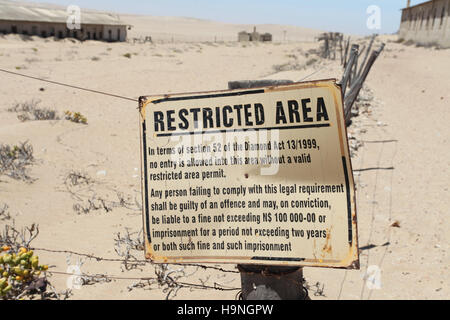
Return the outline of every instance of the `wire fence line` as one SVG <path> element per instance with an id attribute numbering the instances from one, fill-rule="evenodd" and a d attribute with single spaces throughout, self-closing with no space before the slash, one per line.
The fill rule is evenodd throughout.
<path id="1" fill-rule="evenodd" d="M 102 274 L 88 274 L 84 273 L 78 274 L 60 271 L 52 271 L 50 268 L 48 272 L 51 275 L 59 275 L 77 277 L 81 278 L 89 284 L 101 282 L 109 282 L 113 280 L 134 281 L 141 282 L 130 287 L 142 287 L 156 284 L 170 288 L 175 291 L 184 288 L 223 291 L 242 291 L 241 287 L 231 287 L 215 282 L 211 285 L 206 284 L 207 280 L 198 279 L 202 284 L 180 281 L 178 280 L 185 275 L 174 277 L 169 275 L 173 273 L 179 273 L 181 270 L 171 270 L 165 266 L 173 265 L 185 267 L 196 267 L 199 269 L 208 269 L 230 274 L 240 275 L 244 273 L 252 273 L 242 270 L 238 271 L 230 270 L 215 266 L 208 266 L 200 264 L 178 263 L 170 263 L 166 264 L 156 264 L 162 267 L 162 271 L 155 270 L 157 277 L 132 277 Z M 156 265 L 151 260 L 132 260 L 113 258 L 106 258 L 89 254 L 76 252 L 69 250 L 57 250 L 42 248 L 38 248 L 32 247 L 31 250 L 48 252 L 53 253 L 60 253 L 71 254 L 98 261 L 129 263 L 142 263 Z M 307 283 L 305 279 L 290 280 L 290 282 L 301 285 L 304 291 L 308 293 L 310 290 L 316 296 L 321 296 L 325 297 L 324 290 L 325 285 L 319 282 L 311 284 Z M 274 274 L 262 272 L 265 277 L 278 277 L 282 274 Z"/>
<path id="2" fill-rule="evenodd" d="M 77 252 L 69 250 L 56 250 L 44 248 L 34 248 L 33 246 L 32 250 L 36 251 L 40 251 L 54 253 L 61 253 L 70 254 L 98 261 L 112 262 L 131 263 L 138 263 L 155 265 L 152 261 L 148 260 L 134 260 L 136 259 L 131 260 L 127 259 L 111 258 L 106 258 L 90 254 L 82 253 Z M 227 273 L 239 274 L 239 271 L 229 270 L 220 267 L 203 265 L 199 264 L 179 263 L 169 263 L 172 265 L 198 267 L 202 269 L 209 269 Z"/>
<path id="3" fill-rule="evenodd" d="M 138 99 L 123 96 L 109 93 L 92 89 L 77 86 L 60 82 L 45 79 L 34 76 L 27 75 L 20 73 L 7 70 L 3 69 L 0 68 L 0 72 L 13 75 L 27 78 L 40 81 L 49 83 L 74 89 L 80 90 L 97 94 L 99 94 L 116 98 L 135 102 L 137 103 Z"/>
<path id="4" fill-rule="evenodd" d="M 72 276 L 78 276 L 83 278 L 87 278 L 96 279 L 102 278 L 106 280 L 121 280 L 144 281 L 157 281 L 162 280 L 158 277 L 132 277 L 116 276 L 112 276 L 105 274 L 97 274 L 93 275 L 87 274 L 78 275 L 73 273 L 58 271 L 50 271 L 49 269 L 48 273 L 51 274 L 63 275 Z M 166 282 L 168 278 L 174 284 L 180 287 L 186 287 L 200 289 L 212 289 L 222 291 L 232 291 L 241 290 L 241 288 L 227 287 L 221 284 L 215 283 L 212 286 L 210 285 L 201 284 L 178 281 L 173 279 L 168 275 L 165 280 Z"/>
<path id="5" fill-rule="evenodd" d="M 107 96 L 120 99 L 131 101 L 138 103 L 139 101 L 138 99 L 110 93 L 102 91 L 77 86 L 57 81 L 49 80 L 38 77 L 12 71 L 0 68 L 0 72 L 8 74 L 26 78 L 44 82 L 66 87 L 79 90 L 88 92 Z M 317 73 L 323 70 L 331 65 L 333 63 L 328 63 L 328 64 L 300 79 L 297 81 L 299 82 L 303 81 Z"/>

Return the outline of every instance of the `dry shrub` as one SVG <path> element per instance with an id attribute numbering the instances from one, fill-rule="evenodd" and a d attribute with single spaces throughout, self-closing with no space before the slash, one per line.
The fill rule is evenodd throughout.
<path id="1" fill-rule="evenodd" d="M 22 180 L 27 182 L 31 182 L 34 180 L 28 175 L 27 168 L 28 166 L 34 163 L 35 160 L 33 156 L 33 147 L 27 142 L 23 142 L 19 146 L 15 145 L 14 146 L 6 145 L 0 145 L 0 175 L 4 174 L 14 179 L 18 180 Z"/>
<path id="2" fill-rule="evenodd" d="M 8 109 L 9 112 L 13 112 L 18 113 L 17 118 L 23 122 L 28 121 L 51 120 L 59 120 L 59 116 L 58 116 L 56 111 L 46 108 L 41 108 L 37 105 L 41 102 L 38 100 L 32 100 L 26 102 L 18 103 L 12 108 Z"/>
<path id="3" fill-rule="evenodd" d="M 2 204 L 4 205 L 0 205 L 0 221 L 4 221 L 12 219 L 11 218 L 10 214 L 8 210 L 9 206 L 6 204 Z"/>
<path id="4" fill-rule="evenodd" d="M 275 65 L 273 66 L 272 67 L 275 72 L 279 72 L 295 70 L 301 70 L 305 68 L 305 66 L 298 63 L 299 62 L 294 61 L 292 62 L 290 62 L 279 65 Z"/>

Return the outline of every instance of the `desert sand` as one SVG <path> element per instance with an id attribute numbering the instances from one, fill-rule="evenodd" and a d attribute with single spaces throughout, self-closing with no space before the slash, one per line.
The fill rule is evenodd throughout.
<path id="1" fill-rule="evenodd" d="M 450 292 L 448 209 L 450 171 L 449 124 L 450 51 L 408 46 L 395 42 L 395 36 L 382 36 L 387 46 L 368 77 L 365 90 L 375 97 L 347 130 L 359 145 L 352 160 L 357 190 L 357 205 L 361 271 L 305 268 L 304 275 L 309 285 L 311 299 L 448 299 Z M 32 247 L 63 251 L 67 250 L 120 260 L 115 248 L 115 239 L 129 230 L 137 240 L 142 225 L 140 185 L 139 116 L 135 102 L 54 85 L 11 75 L 0 73 L 0 143 L 14 145 L 27 140 L 33 147 L 36 160 L 28 172 L 35 181 L 31 184 L 0 175 L 0 205 L 7 204 L 11 219 L 0 221 L 0 228 L 14 220 L 17 227 L 39 224 L 40 235 L 32 242 Z M 288 41 L 282 41 L 284 26 L 258 26 L 258 30 L 273 32 L 278 39 L 272 43 L 237 43 L 235 33 L 250 27 L 184 18 L 153 18 L 138 16 L 124 16 L 134 26 L 129 38 L 151 35 L 155 43 L 111 43 L 33 38 L 24 39 L 14 35 L 0 36 L 0 68 L 29 75 L 111 93 L 135 99 L 142 95 L 226 89 L 229 80 L 264 79 L 314 80 L 341 77 L 343 70 L 338 61 L 323 60 L 313 53 L 320 45 L 312 40 L 320 31 L 297 28 L 288 29 Z M 73 289 L 70 299 L 165 299 L 170 291 L 162 284 L 130 279 L 114 279 L 108 282 L 100 281 Z M 239 274 L 192 267 L 170 266 L 173 276 L 180 276 L 179 281 L 236 288 L 240 287 Z M 126 278 L 155 277 L 155 267 L 149 264 L 133 270 L 125 270 L 120 262 L 82 259 L 81 271 L 87 274 L 102 274 Z M 50 281 L 58 292 L 66 291 L 69 275 L 63 274 L 80 256 L 36 250 L 42 262 L 50 264 Z M 20 122 L 15 112 L 7 111 L 17 103 L 40 100 L 39 106 L 56 110 L 61 120 Z M 182 288 L 170 294 L 170 299 L 234 299 L 238 291 L 226 291 Z M 371 290 L 366 284 L 367 272 L 373 271 L 375 265 L 381 272 L 380 288 Z M 90 179 L 88 184 L 71 187 L 68 177 L 71 172 L 81 172 Z M 63 120 L 66 109 L 87 116 L 87 125 Z M 111 210 L 93 208 L 85 213 L 77 209 L 101 198 Z M 143 259 L 143 250 L 132 250 L 135 257 Z M 235 265 L 219 265 L 227 270 L 236 271 Z"/>

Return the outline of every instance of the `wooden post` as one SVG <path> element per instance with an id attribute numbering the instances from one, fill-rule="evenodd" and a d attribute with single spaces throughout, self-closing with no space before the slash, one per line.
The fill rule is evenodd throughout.
<path id="1" fill-rule="evenodd" d="M 354 52 L 352 51 L 356 52 L 356 54 L 350 70 L 348 82 L 348 83 L 350 87 L 353 83 L 354 77 L 354 68 L 356 61 L 356 60 L 358 56 L 359 49 L 359 45 L 353 43 L 351 51 Z"/>
<path id="2" fill-rule="evenodd" d="M 344 100 L 345 110 L 344 109 L 346 123 L 349 124 L 351 116 L 351 109 L 358 96 L 363 84 L 365 81 L 372 67 L 376 60 L 383 50 L 385 46 L 384 42 L 378 50 L 372 52 L 368 61 L 364 68 L 364 70 L 359 78 L 355 82 L 350 89 L 349 93 L 345 96 Z"/>
<path id="3" fill-rule="evenodd" d="M 349 52 L 350 41 L 350 37 L 349 37 L 346 44 L 344 58 L 344 68 L 346 68 L 348 60 L 347 59 Z"/>
<path id="4" fill-rule="evenodd" d="M 359 59 L 362 55 L 363 54 L 365 49 L 366 49 L 366 45 L 363 45 L 362 49 L 357 51 L 359 51 L 359 52 L 356 58 L 354 69 L 353 76 L 354 80 L 357 81 L 359 77 L 358 69 L 358 65 Z M 363 65 L 361 65 L 361 68 L 363 68 Z"/>
<path id="5" fill-rule="evenodd" d="M 325 47 L 324 58 L 328 59 L 330 54 L 329 39 L 328 34 L 326 34 L 325 37 Z"/>
<path id="6" fill-rule="evenodd" d="M 361 67 L 358 73 L 358 77 L 360 77 L 369 54 L 372 48 L 372 46 L 377 35 L 375 34 L 371 37 L 371 41 L 370 42 L 364 58 L 363 63 L 362 61 Z"/>
<path id="7" fill-rule="evenodd" d="M 244 300 L 309 300 L 307 292 L 303 287 L 303 268 L 299 267 L 267 266 L 268 265 L 237 265 L 241 275 L 241 289 L 242 287 L 241 298 Z M 230 81 L 228 84 L 229 89 L 246 89 L 265 86 L 280 85 L 294 83 L 290 80 L 250 80 L 248 81 Z"/>
<path id="8" fill-rule="evenodd" d="M 351 82 L 356 81 L 357 79 L 358 61 L 360 49 L 359 51 L 359 45 L 356 44 L 354 45 L 357 49 L 358 53 L 355 58 L 354 66 L 353 67 L 353 71 L 351 77 Z"/>
<path id="9" fill-rule="evenodd" d="M 333 36 L 333 60 L 336 60 L 336 56 L 337 44 L 337 33 L 334 33 Z"/>
<path id="10" fill-rule="evenodd" d="M 352 47 L 349 60 L 346 66 L 341 82 L 340 82 L 343 94 L 345 96 L 346 91 L 351 74 L 352 69 L 357 55 L 358 55 L 358 50 L 356 46 L 352 46 Z"/>

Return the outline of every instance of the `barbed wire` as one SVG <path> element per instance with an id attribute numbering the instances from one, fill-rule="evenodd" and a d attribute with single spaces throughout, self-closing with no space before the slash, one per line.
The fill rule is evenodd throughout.
<path id="1" fill-rule="evenodd" d="M 151 260 L 131 260 L 115 258 L 106 258 L 90 254 L 82 253 L 77 252 L 69 250 L 58 250 L 43 248 L 34 248 L 33 246 L 32 250 L 37 251 L 41 251 L 53 253 L 60 253 L 71 254 L 98 261 L 115 262 L 127 263 L 126 262 L 149 264 L 154 264 Z M 227 273 L 239 274 L 239 271 L 231 270 L 227 270 L 223 268 L 214 266 L 210 266 L 198 264 L 182 263 L 184 264 L 178 263 L 169 263 L 172 265 L 185 266 L 198 267 L 202 269 L 210 269 L 222 272 Z"/>
<path id="2" fill-rule="evenodd" d="M 53 271 L 49 270 L 48 273 L 52 275 L 52 274 L 73 276 L 77 277 L 86 278 L 96 279 L 103 278 L 101 279 L 120 280 L 147 281 L 153 280 L 157 281 L 161 280 L 157 277 L 128 277 L 111 275 L 103 274 L 98 274 L 92 275 L 83 273 L 78 275 L 78 274 L 66 272 L 58 271 Z M 175 280 L 170 277 L 166 275 L 165 280 L 169 279 L 171 283 L 175 284 L 179 287 L 187 287 L 201 289 L 212 289 L 222 291 L 234 291 L 241 290 L 241 288 L 227 287 L 223 285 L 219 284 L 215 282 L 213 286 L 209 285 L 192 283 Z"/>
<path id="3" fill-rule="evenodd" d="M 297 81 L 298 82 L 304 81 L 305 80 L 315 74 L 319 72 L 332 65 L 333 63 L 331 62 L 327 64 L 320 68 L 321 69 L 316 70 L 310 74 L 309 74 L 306 76 L 305 76 Z"/>
<path id="4" fill-rule="evenodd" d="M 187 287 L 201 289 L 211 289 L 223 291 L 227 291 L 242 290 L 239 288 L 227 287 L 221 284 L 215 282 L 213 286 L 207 285 L 201 280 L 202 284 L 197 284 L 179 281 L 170 277 L 167 273 L 165 275 L 163 280 L 157 277 L 128 277 L 103 274 L 99 274 L 91 275 L 82 273 L 84 274 L 78 276 L 83 278 L 110 280 L 123 280 L 146 281 L 158 281 L 158 283 L 180 288 Z M 154 265 L 153 261 L 147 260 L 130 260 L 114 258 L 107 258 L 96 256 L 91 254 L 81 253 L 70 250 L 57 250 L 42 248 L 34 248 L 33 246 L 32 250 L 49 252 L 54 253 L 60 253 L 71 254 L 98 261 L 138 263 L 142 263 Z M 239 271 L 229 270 L 219 267 L 199 264 L 182 263 L 168 263 L 167 265 L 174 265 L 186 267 L 186 266 L 195 267 L 203 269 L 209 269 L 219 271 L 225 273 L 239 274 L 246 273 L 253 273 L 242 270 Z M 321 293 L 318 287 L 318 282 L 311 286 L 303 279 L 289 279 L 288 281 L 303 288 L 305 290 L 317 287 L 317 289 L 314 294 L 315 296 L 320 295 L 324 296 L 323 293 L 323 287 Z M 50 274 L 66 275 L 71 276 L 76 276 L 78 275 L 72 273 L 59 271 L 53 271 L 49 270 Z M 273 274 L 262 271 L 261 274 L 267 277 L 279 277 L 279 274 Z"/>

